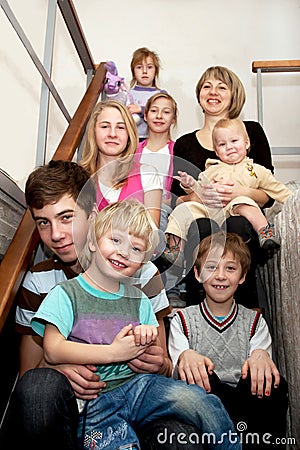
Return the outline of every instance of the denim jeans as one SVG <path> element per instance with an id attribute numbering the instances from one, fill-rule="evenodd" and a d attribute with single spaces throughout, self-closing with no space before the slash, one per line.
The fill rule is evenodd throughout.
<path id="1" fill-rule="evenodd" d="M 161 206 L 160 219 L 160 225 L 159 227 L 164 233 L 166 229 L 167 228 L 169 215 L 171 214 L 172 210 L 172 208 L 168 205 L 164 203 L 163 202 Z"/>
<path id="2" fill-rule="evenodd" d="M 41 368 L 27 371 L 24 375 L 18 382 L 12 395 L 5 422 L 3 433 L 1 437 L 0 448 L 6 449 L 13 448 L 29 448 L 32 450 L 77 450 L 77 430 L 79 417 L 77 405 L 74 392 L 68 380 L 64 375 L 54 369 Z"/>
<path id="3" fill-rule="evenodd" d="M 117 388 L 101 395 L 96 399 L 89 402 L 80 417 L 78 437 L 85 449 L 93 448 L 99 450 L 105 449 L 140 448 L 138 439 L 135 431 L 149 422 L 160 418 L 173 416 L 182 421 L 195 426 L 203 433 L 203 439 L 208 438 L 204 443 L 211 449 L 241 449 L 240 444 L 232 422 L 218 397 L 206 393 L 202 388 L 159 375 L 146 374 L 136 376 L 128 382 Z M 161 435 L 156 438 L 167 440 L 171 437 Z"/>
<path id="4" fill-rule="evenodd" d="M 45 368 L 28 370 L 18 382 L 12 396 L 9 407 L 0 431 L 0 449 L 30 448 L 32 450 L 78 450 L 77 430 L 79 418 L 77 404 L 73 390 L 67 378 L 56 370 Z M 142 428 L 138 430 L 143 450 L 176 450 L 182 448 L 181 443 L 174 440 L 166 441 L 165 436 L 193 435 L 201 438 L 201 432 L 197 428 L 178 421 L 173 417 L 165 418 L 164 423 L 160 420 L 149 422 Z M 192 442 L 184 444 L 184 450 L 201 450 L 202 446 Z M 159 441 L 155 438 L 162 433 L 162 437 Z"/>

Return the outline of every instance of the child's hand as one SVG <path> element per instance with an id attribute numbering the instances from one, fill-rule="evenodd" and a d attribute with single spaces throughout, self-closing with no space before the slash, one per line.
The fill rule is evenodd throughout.
<path id="1" fill-rule="evenodd" d="M 269 396 L 271 394 L 272 380 L 273 382 L 272 375 L 274 376 L 274 388 L 278 387 L 280 380 L 280 375 L 278 370 L 275 364 L 266 351 L 261 349 L 257 349 L 252 352 L 250 356 L 245 362 L 242 367 L 242 378 L 246 378 L 248 374 L 248 371 L 250 371 L 251 383 L 251 393 L 259 397 L 263 397 L 263 395 Z"/>
<path id="2" fill-rule="evenodd" d="M 124 327 L 123 327 L 121 331 L 117 334 L 110 346 L 111 348 L 112 362 L 127 361 L 136 358 L 144 352 L 146 348 L 145 346 L 137 346 L 135 341 L 135 337 L 132 330 L 132 324 L 130 324 Z"/>
<path id="3" fill-rule="evenodd" d="M 158 334 L 157 327 L 150 325 L 140 325 L 136 326 L 133 333 L 134 333 L 134 337 L 136 346 L 140 346 L 151 345 L 156 339 Z"/>
<path id="4" fill-rule="evenodd" d="M 181 171 L 178 171 L 178 176 L 174 176 L 174 179 L 178 180 L 184 188 L 189 189 L 190 189 L 195 185 L 196 181 L 193 177 L 185 172 Z"/>
<path id="5" fill-rule="evenodd" d="M 127 107 L 131 114 L 140 114 L 142 113 L 142 109 L 141 106 L 140 106 L 136 104 L 131 104 L 127 105 Z"/>
<path id="6" fill-rule="evenodd" d="M 196 384 L 206 390 L 206 392 L 210 392 L 211 389 L 208 376 L 208 372 L 210 375 L 214 369 L 214 364 L 208 357 L 204 356 L 193 350 L 189 349 L 182 352 L 178 360 L 178 373 L 181 380 L 185 381 L 189 384 Z"/>

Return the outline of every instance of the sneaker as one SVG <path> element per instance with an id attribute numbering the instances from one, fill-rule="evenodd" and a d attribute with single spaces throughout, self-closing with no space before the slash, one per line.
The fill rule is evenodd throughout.
<path id="1" fill-rule="evenodd" d="M 268 224 L 267 226 L 263 227 L 258 231 L 259 243 L 261 248 L 268 251 L 271 250 L 275 250 L 280 248 L 280 243 L 274 232 L 274 225 Z"/>
<path id="2" fill-rule="evenodd" d="M 169 245 L 170 235 L 168 236 L 166 248 L 162 256 L 163 259 L 174 264 L 178 258 L 181 252 L 180 253 L 180 248 L 181 238 L 174 235 L 172 235 L 173 241 L 174 241 L 174 245 Z"/>
<path id="3" fill-rule="evenodd" d="M 164 252 L 161 256 L 163 260 L 165 260 L 173 264 L 175 263 L 178 258 L 180 252 L 179 249 L 170 248 L 166 248 Z"/>

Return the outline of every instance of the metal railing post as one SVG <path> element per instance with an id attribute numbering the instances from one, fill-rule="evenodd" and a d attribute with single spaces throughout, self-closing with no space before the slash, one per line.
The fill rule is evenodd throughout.
<path id="1" fill-rule="evenodd" d="M 50 94 L 49 89 L 44 80 L 42 80 L 40 103 L 37 144 L 36 159 L 36 166 L 40 166 L 46 163 L 46 147 L 48 123 Z M 43 66 L 51 79 L 53 56 L 53 51 L 55 31 L 55 26 L 57 6 L 56 0 L 49 0 L 48 5 L 48 9 L 46 29 L 44 52 L 44 57 Z"/>
<path id="2" fill-rule="evenodd" d="M 6 0 L 0 0 L 0 4 L 2 8 L 13 27 L 27 51 L 32 60 L 42 77 L 52 94 L 54 98 L 66 119 L 69 123 L 71 121 L 71 117 L 66 108 L 53 83 L 38 57 L 19 23 L 13 13 Z"/>
<path id="3" fill-rule="evenodd" d="M 262 73 L 261 69 L 257 69 L 257 99 L 258 117 L 258 121 L 263 127 L 263 110 L 262 91 Z"/>

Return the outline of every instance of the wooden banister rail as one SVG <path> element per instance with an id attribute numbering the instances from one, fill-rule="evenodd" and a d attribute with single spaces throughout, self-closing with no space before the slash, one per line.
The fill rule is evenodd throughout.
<path id="1" fill-rule="evenodd" d="M 300 60 L 277 60 L 273 61 L 252 61 L 252 72 L 257 73 L 257 99 L 258 119 L 259 123 L 263 126 L 263 112 L 262 89 L 262 73 L 273 72 L 300 72 Z"/>
<path id="2" fill-rule="evenodd" d="M 28 267 L 34 251 L 38 243 L 38 235 L 36 231 L 35 224 L 31 217 L 29 210 L 27 210 L 5 254 L 0 266 L 0 332 L 1 332 L 12 305 L 13 301 L 22 281 L 24 275 Z M 52 159 L 72 160 L 77 148 L 84 133 L 86 125 L 93 107 L 96 103 L 102 90 L 106 72 L 103 62 L 96 69 L 94 76 L 67 129 Z"/>
<path id="3" fill-rule="evenodd" d="M 72 0 L 58 0 L 57 2 L 67 27 L 70 35 L 72 39 L 77 52 L 84 68 L 86 74 L 88 70 L 94 70 L 93 58 L 86 39 L 81 26 L 79 19 Z"/>
<path id="4" fill-rule="evenodd" d="M 295 71 L 296 72 L 300 71 L 300 60 L 279 60 L 277 61 L 253 61 L 252 64 L 252 72 L 257 73 L 258 70 L 261 70 L 261 72 L 291 72 Z"/>

